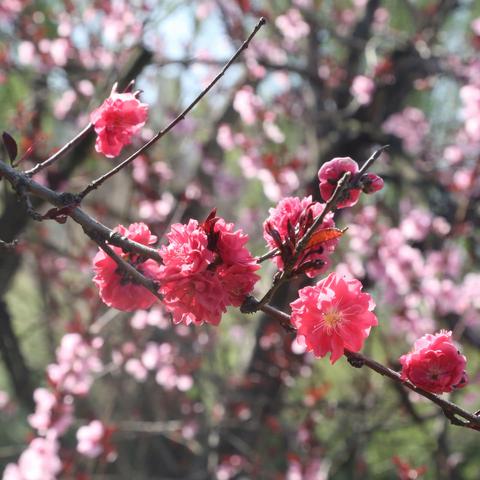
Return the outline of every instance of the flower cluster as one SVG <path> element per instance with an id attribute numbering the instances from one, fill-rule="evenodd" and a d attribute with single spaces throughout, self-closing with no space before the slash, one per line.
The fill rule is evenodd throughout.
<path id="1" fill-rule="evenodd" d="M 78 429 L 76 434 L 77 440 L 77 451 L 89 458 L 95 458 L 101 455 L 105 456 L 108 461 L 113 461 L 116 457 L 116 453 L 114 447 L 110 442 L 110 438 L 115 430 L 106 426 L 100 420 L 92 420 L 88 425 L 84 425 Z"/>
<path id="2" fill-rule="evenodd" d="M 57 363 L 48 365 L 47 369 L 48 377 L 51 382 L 59 392 L 68 393 L 74 395 L 87 395 L 93 381 L 93 375 L 99 372 L 103 367 L 102 363 L 98 355 L 96 342 L 90 343 L 85 340 L 79 333 L 71 333 L 64 336 L 59 347 L 56 352 Z"/>
<path id="3" fill-rule="evenodd" d="M 56 480 L 58 475 L 62 469 L 62 463 L 58 455 L 59 445 L 57 439 L 53 434 L 44 438 L 39 437 L 32 440 L 28 447 L 20 456 L 17 464 L 10 463 L 6 467 L 3 473 L 2 480 Z"/>
<path id="4" fill-rule="evenodd" d="M 112 158 L 118 156 L 125 145 L 130 144 L 132 136 L 138 132 L 145 124 L 148 113 L 148 106 L 140 102 L 133 93 L 118 93 L 114 91 L 104 102 L 101 106 L 94 110 L 90 115 L 90 120 L 94 127 L 97 137 L 95 145 L 96 152 L 102 153 L 107 157 Z"/>
<path id="5" fill-rule="evenodd" d="M 373 193 L 382 189 L 384 184 L 383 179 L 377 175 L 372 173 L 366 173 L 357 179 L 359 175 L 359 168 L 357 162 L 349 157 L 335 157 L 335 158 L 323 164 L 318 172 L 318 176 L 320 184 L 320 193 L 323 200 L 327 201 L 331 198 L 335 191 L 339 182 L 346 173 L 350 174 L 348 181 L 348 186 L 341 193 L 336 204 L 337 209 L 354 206 L 358 201 L 361 191 L 368 194 Z"/>
<path id="6" fill-rule="evenodd" d="M 356 353 L 363 347 L 364 340 L 368 337 L 371 327 L 378 324 L 376 316 L 372 311 L 375 307 L 375 303 L 369 294 L 362 292 L 362 284 L 359 280 L 343 278 L 335 273 L 331 273 L 328 277 L 320 281 L 316 285 L 303 288 L 299 292 L 299 298 L 291 303 L 292 312 L 291 319 L 292 324 L 296 329 L 300 341 L 304 341 L 308 351 L 312 351 L 317 357 L 324 357 L 327 353 L 331 352 L 330 360 L 333 365 L 344 353 L 345 348 Z"/>
<path id="7" fill-rule="evenodd" d="M 160 251 L 164 264 L 161 269 L 161 292 L 164 297 L 165 307 L 173 314 L 174 323 L 199 324 L 205 322 L 218 325 L 228 305 L 239 306 L 252 290 L 259 277 L 254 272 L 260 267 L 245 246 L 249 237 L 240 230 L 234 230 L 233 223 L 227 223 L 213 212 L 202 225 L 192 218 L 186 225 L 173 224 L 168 235 L 169 245 L 161 247 Z"/>
<path id="8" fill-rule="evenodd" d="M 125 311 L 150 308 L 157 299 L 154 294 L 141 285 L 133 283 L 132 279 L 124 272 L 120 270 L 116 262 L 100 248 L 93 261 L 95 275 L 93 280 L 99 289 L 100 297 L 106 305 Z M 121 248 L 112 246 L 113 251 L 133 266 L 145 276 L 154 280 L 158 279 L 160 271 L 160 265 L 152 259 L 143 260 L 139 254 L 125 254 Z M 115 231 L 127 238 L 143 245 L 151 245 L 157 242 L 157 237 L 152 235 L 147 225 L 143 223 L 135 223 L 126 228 L 122 225 L 117 226 Z"/>
<path id="9" fill-rule="evenodd" d="M 44 434 L 49 431 L 53 431 L 59 436 L 64 434 L 73 422 L 73 400 L 71 396 L 67 395 L 65 396 L 59 393 L 54 393 L 44 388 L 37 388 L 34 392 L 34 398 L 36 405 L 36 411 L 28 417 L 29 424 L 41 434 Z"/>
<path id="10" fill-rule="evenodd" d="M 270 208 L 268 217 L 264 223 L 264 237 L 268 245 L 272 248 L 279 248 L 281 254 L 273 257 L 279 269 L 283 269 L 285 262 L 295 254 L 295 247 L 298 239 L 302 237 L 313 223 L 314 219 L 323 213 L 324 205 L 317 202 L 313 202 L 311 196 L 301 199 L 297 197 L 287 197 L 280 201 L 275 208 Z M 327 270 L 330 263 L 329 256 L 335 249 L 338 241 L 335 237 L 307 247 L 298 259 L 295 266 L 295 272 L 303 271 L 311 278 Z M 316 231 L 332 231 L 335 226 L 333 215 L 330 211 Z"/>
<path id="11" fill-rule="evenodd" d="M 320 184 L 320 193 L 323 200 L 328 201 L 332 196 L 341 178 L 347 173 L 351 174 L 351 178 L 357 174 L 359 170 L 358 165 L 354 160 L 349 157 L 336 157 L 322 165 L 318 173 L 318 176 Z M 360 188 L 350 188 L 344 192 L 342 197 L 337 204 L 337 208 L 343 208 L 355 205 L 358 201 L 361 192 Z"/>
<path id="12" fill-rule="evenodd" d="M 193 379 L 188 370 L 185 366 L 179 369 L 176 361 L 180 355 L 178 347 L 172 343 L 166 342 L 159 344 L 155 342 L 148 342 L 140 355 L 133 356 L 136 352 L 134 345 L 125 344 L 122 352 L 116 351 L 114 357 L 114 362 L 118 365 L 124 364 L 125 371 L 134 377 L 138 382 L 142 382 L 146 381 L 149 371 L 154 373 L 156 383 L 166 390 L 170 391 L 177 388 L 180 391 L 189 391 L 193 386 Z"/>
<path id="13" fill-rule="evenodd" d="M 400 362 L 402 366 L 402 379 L 411 381 L 415 385 L 423 389 L 433 393 L 440 393 L 451 392 L 453 389 L 465 386 L 467 382 L 467 378 L 465 370 L 466 362 L 466 357 L 460 353 L 451 338 L 452 332 L 443 330 L 434 335 L 427 334 L 417 340 L 414 344 L 413 350 L 409 353 L 400 357 Z"/>

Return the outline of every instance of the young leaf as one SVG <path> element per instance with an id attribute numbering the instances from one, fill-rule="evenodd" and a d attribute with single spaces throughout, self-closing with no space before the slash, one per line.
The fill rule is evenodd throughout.
<path id="1" fill-rule="evenodd" d="M 13 137 L 5 131 L 2 134 L 2 138 L 4 146 L 10 159 L 11 164 L 14 164 L 13 163 L 16 158 L 18 153 L 18 149 L 17 144 Z"/>
<path id="2" fill-rule="evenodd" d="M 311 237 L 307 245 L 307 248 L 311 248 L 327 241 L 335 239 L 340 237 L 345 233 L 346 229 L 341 230 L 337 228 L 327 228 L 316 231 Z"/>

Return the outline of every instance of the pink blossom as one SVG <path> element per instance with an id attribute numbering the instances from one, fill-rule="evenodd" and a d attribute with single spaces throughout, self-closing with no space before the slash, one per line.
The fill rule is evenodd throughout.
<path id="1" fill-rule="evenodd" d="M 175 197 L 169 192 L 167 191 L 162 193 L 161 198 L 157 200 L 144 199 L 139 202 L 138 211 L 138 215 L 143 219 L 152 222 L 164 222 L 172 210 L 175 204 Z"/>
<path id="2" fill-rule="evenodd" d="M 400 224 L 400 230 L 404 238 L 408 240 L 420 241 L 426 238 L 426 237 L 430 231 L 432 222 L 432 216 L 427 210 L 419 208 L 413 208 L 408 204 L 402 206 L 402 210 L 405 209 L 405 215 Z"/>
<path id="3" fill-rule="evenodd" d="M 459 146 L 455 145 L 450 145 L 444 148 L 443 156 L 450 166 L 454 166 L 458 164 L 463 160 L 464 156 L 464 154 L 462 150 Z"/>
<path id="4" fill-rule="evenodd" d="M 34 62 L 35 58 L 35 46 L 32 42 L 24 40 L 24 41 L 19 42 L 18 47 L 18 51 L 19 63 L 25 65 L 30 65 Z"/>
<path id="5" fill-rule="evenodd" d="M 465 120 L 465 131 L 470 139 L 475 142 L 480 140 L 480 87 L 473 85 L 465 85 L 460 90 L 460 97 L 463 104 L 462 113 Z"/>
<path id="6" fill-rule="evenodd" d="M 279 202 L 276 207 L 269 209 L 269 216 L 264 223 L 264 237 L 269 247 L 273 248 L 277 248 L 278 246 L 274 238 L 269 232 L 273 229 L 278 233 L 284 243 L 288 237 L 288 223 L 293 228 L 298 239 L 304 234 L 310 225 L 306 223 L 308 215 L 311 214 L 312 221 L 324 211 L 324 205 L 317 202 L 313 202 L 311 195 L 302 199 L 295 197 L 286 197 Z M 313 277 L 325 271 L 328 267 L 330 263 L 329 256 L 334 251 L 338 241 L 337 239 L 324 242 L 321 246 L 316 246 L 313 250 L 307 251 L 297 263 L 296 268 L 300 269 L 305 262 L 317 262 L 315 268 L 309 268 L 305 272 L 309 277 Z M 335 227 L 332 213 L 328 213 L 318 230 Z M 273 258 L 279 268 L 283 269 L 284 264 L 282 256 L 278 255 Z"/>
<path id="7" fill-rule="evenodd" d="M 362 191 L 367 194 L 374 193 L 384 188 L 384 182 L 382 178 L 375 174 L 371 173 L 366 173 L 368 174 L 363 175 L 360 181 L 361 186 L 362 184 Z"/>
<path id="8" fill-rule="evenodd" d="M 131 319 L 130 323 L 133 328 L 139 330 L 145 329 L 148 326 L 153 326 L 157 327 L 161 329 L 166 329 L 170 324 L 165 314 L 161 308 L 157 306 L 153 306 L 150 310 L 139 310 L 135 312 Z"/>
<path id="9" fill-rule="evenodd" d="M 281 15 L 275 20 L 275 24 L 286 38 L 292 41 L 296 41 L 308 35 L 310 28 L 303 18 L 299 10 L 294 8 L 290 8 L 284 15 Z"/>
<path id="10" fill-rule="evenodd" d="M 457 191 L 467 191 L 472 188 L 475 183 L 476 177 L 476 173 L 475 169 L 469 168 L 460 168 L 462 169 L 457 169 L 453 175 L 451 186 L 452 190 Z M 480 122 L 480 117 L 479 118 L 479 122 Z"/>
<path id="11" fill-rule="evenodd" d="M 146 380 L 148 373 L 146 369 L 140 361 L 136 358 L 131 358 L 126 361 L 125 366 L 125 371 L 131 375 L 139 382 L 143 382 Z"/>
<path id="12" fill-rule="evenodd" d="M 235 146 L 235 141 L 233 133 L 230 125 L 226 124 L 221 124 L 218 129 L 217 136 L 217 142 L 220 146 L 222 148 L 227 151 L 233 150 Z"/>
<path id="13" fill-rule="evenodd" d="M 402 366 L 402 379 L 411 381 L 415 385 L 423 389 L 433 393 L 439 393 L 450 392 L 455 388 L 460 388 L 466 385 L 467 381 L 467 377 L 465 372 L 466 362 L 466 357 L 460 353 L 451 338 L 453 332 L 443 330 L 433 335 L 427 334 L 417 340 L 414 344 L 413 350 L 409 353 L 400 357 L 400 362 Z"/>
<path id="14" fill-rule="evenodd" d="M 3 474 L 3 480 L 56 480 L 62 468 L 62 464 L 58 454 L 59 446 L 55 436 L 49 435 L 45 438 L 35 438 L 24 452 L 20 455 L 18 464 L 8 464 Z"/>
<path id="15" fill-rule="evenodd" d="M 357 352 L 363 347 L 364 340 L 368 337 L 371 327 L 378 324 L 376 316 L 372 311 L 375 307 L 375 303 L 369 294 L 361 291 L 362 287 L 361 282 L 355 279 L 342 278 L 337 273 L 331 273 L 328 277 L 320 281 L 316 285 L 303 288 L 299 292 L 299 298 L 291 303 L 292 312 L 291 319 L 293 326 L 297 328 L 297 336 L 302 336 L 308 351 L 312 351 L 317 357 L 323 357 L 331 351 L 330 361 L 333 365 L 343 354 L 345 349 Z"/>
<path id="16" fill-rule="evenodd" d="M 7 392 L 0 390 L 0 411 L 4 410 L 8 405 L 10 402 L 10 398 Z"/>
<path id="17" fill-rule="evenodd" d="M 95 275 L 93 280 L 99 289 L 100 297 L 106 305 L 125 311 L 132 311 L 138 309 L 148 309 L 158 298 L 143 286 L 132 282 L 131 278 L 124 272 L 120 271 L 116 262 L 100 248 L 93 261 Z M 157 237 L 152 235 L 147 225 L 143 223 L 135 223 L 126 228 L 122 225 L 117 226 L 114 231 L 129 239 L 144 245 L 152 245 L 157 241 Z M 121 248 L 112 246 L 113 251 L 131 264 L 144 275 L 154 280 L 158 279 L 160 265 L 151 258 L 139 263 L 140 256 L 136 254 L 125 254 Z"/>
<path id="18" fill-rule="evenodd" d="M 49 49 L 49 52 L 55 65 L 62 67 L 66 65 L 68 60 L 69 53 L 71 48 L 70 41 L 64 38 L 58 38 L 51 41 Z"/>
<path id="19" fill-rule="evenodd" d="M 77 99 L 77 95 L 75 91 L 71 89 L 68 89 L 61 95 L 55 100 L 54 107 L 53 111 L 56 118 L 61 120 L 64 119 L 68 112 L 70 111 Z"/>
<path id="20" fill-rule="evenodd" d="M 366 76 L 362 75 L 358 75 L 353 79 L 350 91 L 353 96 L 360 105 L 367 105 L 371 102 L 373 93 L 375 88 L 375 85 L 372 79 Z"/>
<path id="21" fill-rule="evenodd" d="M 148 113 L 148 106 L 137 99 L 133 93 L 119 93 L 113 92 L 104 102 L 101 106 L 93 111 L 90 115 L 90 119 L 98 136 L 95 145 L 96 152 L 102 153 L 107 157 L 112 158 L 119 155 L 123 147 L 131 143 L 132 136 L 138 132 L 145 124 Z"/>
<path id="22" fill-rule="evenodd" d="M 402 140 L 403 147 L 408 154 L 415 155 L 419 154 L 424 146 L 424 140 L 429 130 L 429 126 L 426 117 L 422 111 L 414 107 L 407 107 L 402 111 L 392 115 L 383 123 L 383 129 L 386 133 L 390 133 L 398 137 Z"/>
<path id="23" fill-rule="evenodd" d="M 338 182 L 346 172 L 350 172 L 352 176 L 356 175 L 359 169 L 357 163 L 349 157 L 336 157 L 331 160 L 323 164 L 318 172 L 318 176 L 320 184 L 320 193 L 323 200 L 328 201 L 334 192 Z M 345 193 L 343 198 L 337 203 L 337 208 L 343 208 L 355 205 L 357 203 L 361 190 L 358 188 L 350 188 Z"/>
<path id="24" fill-rule="evenodd" d="M 471 28 L 475 35 L 480 36 L 480 17 L 478 17 L 471 22 Z"/>
<path id="25" fill-rule="evenodd" d="M 263 110 L 263 102 L 254 92 L 253 88 L 251 86 L 247 85 L 238 90 L 233 101 L 233 108 L 240 114 L 242 121 L 248 125 L 253 125 Z"/>
<path id="26" fill-rule="evenodd" d="M 161 248 L 160 252 L 163 259 L 161 292 L 164 297 L 165 307 L 173 314 L 174 323 L 184 322 L 200 324 L 204 321 L 217 325 L 228 305 L 239 306 L 251 291 L 258 278 L 255 272 L 259 267 L 245 246 L 249 237 L 240 230 L 235 231 L 233 223 L 226 223 L 223 219 L 210 216 L 203 225 L 192 219 L 187 225 L 173 224 L 168 235 L 169 245 Z"/>
<path id="27" fill-rule="evenodd" d="M 105 434 L 106 433 L 104 425 L 98 420 L 93 420 L 87 425 L 80 427 L 76 433 L 77 441 L 77 451 L 82 454 L 90 458 L 97 458 L 103 451 L 103 446 L 102 442 Z"/>
<path id="28" fill-rule="evenodd" d="M 92 343 L 88 343 L 80 334 L 76 333 L 65 334 L 56 353 L 57 363 L 48 365 L 47 370 L 48 376 L 50 380 L 55 386 L 58 391 L 68 393 L 75 395 L 83 395 L 87 394 L 93 382 L 93 375 L 102 369 L 102 363 L 98 356 L 98 352 Z"/>
<path id="29" fill-rule="evenodd" d="M 35 413 L 28 417 L 28 421 L 32 427 L 38 430 L 40 434 L 44 434 L 47 430 L 54 431 L 59 435 L 63 435 L 70 426 L 73 421 L 73 405 L 71 397 L 56 395 L 48 390 L 43 388 L 37 388 L 34 392 L 34 398 L 36 405 Z"/>

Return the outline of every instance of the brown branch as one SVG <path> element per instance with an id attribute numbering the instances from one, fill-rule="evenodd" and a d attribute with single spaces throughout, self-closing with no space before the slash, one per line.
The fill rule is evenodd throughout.
<path id="1" fill-rule="evenodd" d="M 285 282 L 291 278 L 293 270 L 298 259 L 302 253 L 311 237 L 316 230 L 321 225 L 327 214 L 335 208 L 342 194 L 350 185 L 349 181 L 351 176 L 350 172 L 345 172 L 341 179 L 339 180 L 335 189 L 329 200 L 326 203 L 324 209 L 298 243 L 295 253 L 290 260 L 285 266 L 283 271 L 278 271 L 275 276 L 271 287 L 257 304 L 254 310 L 243 310 L 246 312 L 254 312 L 262 309 L 263 306 L 269 303 L 275 293 L 280 287 Z"/>
<path id="2" fill-rule="evenodd" d="M 0 352 L 14 390 L 21 403 L 30 410 L 34 408 L 32 375 L 20 346 L 20 343 L 13 328 L 11 318 L 5 300 L 0 299 Z"/>
<path id="3" fill-rule="evenodd" d="M 94 129 L 91 123 L 90 123 L 71 140 L 68 142 L 59 150 L 43 162 L 39 163 L 29 170 L 25 171 L 28 176 L 32 176 L 45 168 L 46 168 L 62 157 L 67 153 L 75 146 L 80 143 L 83 139 L 87 137 L 89 133 Z"/>
<path id="4" fill-rule="evenodd" d="M 101 240 L 95 240 L 96 242 L 103 251 L 116 262 L 120 269 L 127 273 L 129 277 L 137 283 L 142 285 L 161 301 L 163 299 L 161 295 L 158 291 L 159 285 L 153 280 L 145 276 L 138 270 L 132 265 L 126 261 L 113 250 L 105 241 Z"/>
<path id="5" fill-rule="evenodd" d="M 15 249 L 18 245 L 18 240 L 14 240 L 11 242 L 5 242 L 5 241 L 0 239 L 0 251 L 8 251 L 15 250 Z"/>
<path id="6" fill-rule="evenodd" d="M 100 177 L 91 182 L 79 195 L 80 200 L 103 184 L 107 180 L 116 174 L 149 148 L 175 127 L 179 123 L 184 120 L 186 116 L 201 100 L 224 75 L 228 69 L 237 59 L 244 50 L 247 49 L 251 41 L 260 29 L 267 21 L 262 17 L 257 24 L 249 36 L 238 49 L 235 53 L 222 69 L 202 92 L 166 127 L 160 131 L 151 139 L 131 155 L 115 167 Z"/>
<path id="7" fill-rule="evenodd" d="M 389 147 L 389 145 L 385 145 L 373 152 L 373 153 L 365 162 L 357 174 L 349 180 L 345 174 L 339 181 L 330 199 L 326 202 L 325 207 L 321 215 L 315 219 L 314 223 L 301 239 L 297 247 L 297 253 L 292 261 L 293 266 L 298 259 L 298 256 L 301 254 L 309 240 L 315 231 L 323 222 L 327 213 L 334 210 L 341 195 L 347 187 L 352 188 L 357 185 L 360 179 L 378 158 L 383 151 Z M 276 248 L 257 258 L 257 262 L 261 263 L 268 259 L 273 257 L 280 253 L 280 249 Z"/>
<path id="8" fill-rule="evenodd" d="M 467 428 L 480 431 L 480 415 L 470 413 L 459 406 L 434 394 L 416 386 L 408 380 L 403 380 L 399 373 L 376 361 L 360 353 L 350 351 L 345 349 L 344 354 L 348 361 L 353 367 L 358 368 L 365 366 L 378 373 L 389 378 L 395 382 L 426 398 L 440 407 L 445 415 L 453 425 L 461 426 Z M 290 316 L 270 305 L 265 305 L 260 307 L 261 310 L 273 318 L 279 321 L 282 326 L 288 325 L 288 330 L 295 331 L 295 328 L 291 324 Z M 253 303 L 257 302 L 253 297 L 249 297 L 249 301 Z"/>
<path id="9" fill-rule="evenodd" d="M 357 368 L 364 366 L 364 365 L 378 373 L 389 378 L 398 383 L 424 397 L 428 399 L 440 407 L 445 415 L 452 424 L 469 428 L 476 430 L 480 430 L 480 416 L 471 413 L 463 409 L 457 405 L 447 400 L 443 399 L 437 395 L 422 389 L 410 382 L 402 379 L 399 373 L 383 365 L 376 361 L 361 354 L 345 350 L 344 354 L 351 365 Z"/>
<path id="10" fill-rule="evenodd" d="M 144 245 L 122 236 L 118 233 L 113 231 L 90 216 L 77 206 L 78 202 L 77 196 L 67 193 L 58 193 L 45 186 L 42 185 L 32 179 L 26 174 L 16 170 L 4 162 L 0 161 L 0 173 L 13 187 L 20 196 L 31 195 L 38 197 L 59 208 L 71 207 L 68 215 L 77 223 L 81 225 L 85 233 L 94 241 L 101 240 L 121 248 L 126 252 L 135 253 L 162 263 L 162 259 L 157 249 Z"/>

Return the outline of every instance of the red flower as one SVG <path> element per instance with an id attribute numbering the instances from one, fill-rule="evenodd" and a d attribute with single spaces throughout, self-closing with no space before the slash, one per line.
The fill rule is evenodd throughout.
<path id="1" fill-rule="evenodd" d="M 459 388 L 465 386 L 468 380 L 465 371 L 466 361 L 466 357 L 462 355 L 452 341 L 451 336 L 453 332 L 443 330 L 434 335 L 427 334 L 417 340 L 414 344 L 413 350 L 409 353 L 400 357 L 400 362 L 402 365 L 402 379 L 411 381 L 415 385 L 423 389 L 433 393 L 439 393 L 450 392 L 455 388 Z"/>
<path id="2" fill-rule="evenodd" d="M 320 193 L 323 200 L 328 201 L 334 192 L 339 181 L 346 172 L 350 172 L 353 177 L 359 170 L 358 165 L 354 160 L 349 157 L 336 157 L 322 165 L 318 173 L 318 176 L 320 184 Z M 352 206 L 356 204 L 360 195 L 361 191 L 359 188 L 351 188 L 346 190 L 337 205 L 338 209 Z"/>
<path id="3" fill-rule="evenodd" d="M 239 306 L 252 290 L 258 278 L 254 272 L 260 267 L 245 246 L 249 237 L 240 230 L 234 231 L 234 224 L 225 222 L 222 218 L 210 216 L 205 223 L 200 224 L 192 218 L 187 225 L 175 224 L 168 235 L 169 245 L 162 247 L 160 251 L 163 259 L 161 292 L 164 297 L 165 306 L 172 314 L 174 323 L 199 324 L 205 322 L 218 325 L 228 305 Z"/>
<path id="4" fill-rule="evenodd" d="M 331 352 L 330 360 L 333 365 L 343 354 L 345 349 L 357 352 L 363 347 L 364 340 L 368 337 L 371 327 L 378 324 L 376 316 L 372 311 L 375 306 L 374 301 L 368 293 L 361 292 L 362 286 L 361 282 L 355 279 L 346 279 L 332 272 L 328 277 L 320 281 L 314 286 L 305 287 L 299 291 L 299 298 L 291 304 L 292 309 L 291 322 L 297 329 L 297 334 L 300 340 L 304 339 L 308 351 L 312 351 L 317 357 L 324 357 L 327 353 Z"/>
<path id="5" fill-rule="evenodd" d="M 103 154 L 107 157 L 112 158 L 119 155 L 123 147 L 131 143 L 131 137 L 139 131 L 144 125 L 146 121 L 148 113 L 148 106 L 137 99 L 133 93 L 119 93 L 113 92 L 110 97 L 106 99 L 102 105 L 90 114 L 90 119 L 98 136 L 96 140 L 95 147 L 96 151 Z"/>
<path id="6" fill-rule="evenodd" d="M 315 218 L 319 216 L 324 210 L 324 205 L 318 202 L 313 202 L 311 196 L 301 199 L 297 197 L 286 197 L 279 202 L 276 207 L 269 209 L 269 216 L 264 223 L 264 237 L 269 247 L 274 248 L 278 247 L 277 243 L 271 233 L 272 228 L 279 234 L 282 243 L 289 237 L 289 231 L 288 224 L 290 224 L 296 234 L 297 240 L 301 238 L 312 224 Z M 320 245 L 313 248 L 306 249 L 305 254 L 300 258 L 295 267 L 299 269 L 308 262 L 315 266 L 311 268 L 307 268 L 305 272 L 309 277 L 313 277 L 327 270 L 330 263 L 329 258 L 330 254 L 335 250 L 338 240 L 335 239 L 324 242 Z M 336 227 L 333 218 L 333 213 L 329 212 L 317 231 L 323 229 Z M 279 269 L 283 269 L 284 263 L 281 255 L 278 255 L 273 258 Z"/>
<path id="7" fill-rule="evenodd" d="M 98 286 L 101 299 L 106 305 L 125 311 L 130 311 L 149 308 L 158 298 L 143 286 L 133 283 L 130 278 L 119 269 L 117 263 L 100 248 L 93 261 L 95 274 L 93 281 Z M 115 231 L 128 238 L 144 245 L 151 245 L 157 241 L 157 237 L 152 235 L 147 225 L 143 223 L 134 223 L 127 228 L 121 225 L 117 226 Z M 141 262 L 138 254 L 125 254 L 121 248 L 112 246 L 113 250 L 125 260 L 132 264 L 143 274 L 152 279 L 157 280 L 160 272 L 160 265 L 152 259 Z"/>
<path id="8" fill-rule="evenodd" d="M 367 194 L 371 194 L 380 190 L 384 188 L 384 182 L 382 178 L 375 174 L 371 173 L 366 173 L 368 174 L 363 175 L 361 179 L 360 178 L 360 183 L 362 187 L 362 191 Z"/>

